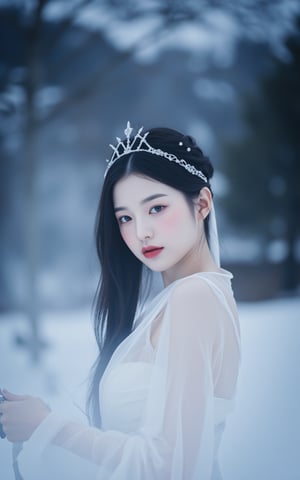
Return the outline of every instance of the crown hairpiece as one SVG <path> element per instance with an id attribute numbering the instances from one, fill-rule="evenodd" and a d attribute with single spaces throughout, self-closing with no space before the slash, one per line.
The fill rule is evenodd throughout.
<path id="1" fill-rule="evenodd" d="M 143 127 L 140 128 L 134 137 L 130 137 L 133 130 L 128 120 L 126 129 L 124 131 L 126 139 L 122 140 L 118 137 L 116 137 L 118 144 L 115 146 L 111 144 L 109 145 L 112 149 L 114 151 L 110 160 L 106 160 L 108 163 L 104 176 L 105 176 L 110 168 L 118 159 L 127 154 L 141 151 L 164 157 L 169 161 L 174 162 L 182 167 L 190 173 L 197 176 L 207 183 L 208 182 L 207 178 L 202 171 L 197 169 L 183 159 L 179 159 L 176 155 L 166 152 L 160 149 L 155 149 L 148 143 L 147 138 L 149 132 L 144 132 L 142 135 Z M 179 146 L 183 146 L 183 142 L 179 142 Z M 187 151 L 192 150 L 188 146 Z"/>

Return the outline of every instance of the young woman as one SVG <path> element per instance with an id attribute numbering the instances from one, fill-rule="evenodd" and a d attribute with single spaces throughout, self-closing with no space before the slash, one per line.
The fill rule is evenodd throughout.
<path id="1" fill-rule="evenodd" d="M 101 278 L 96 298 L 95 331 L 100 353 L 94 368 L 89 403 L 92 426 L 84 426 L 59 417 L 40 399 L 3 392 L 6 399 L 0 406 L 1 422 L 8 439 L 13 442 L 24 442 L 19 458 L 19 467 L 24 480 L 55 478 L 126 480 L 219 480 L 218 450 L 227 415 L 233 407 L 240 361 L 240 334 L 238 317 L 231 287 L 232 275 L 219 267 L 218 242 L 210 182 L 213 172 L 212 164 L 191 138 L 171 129 L 157 128 L 134 135 L 128 122 L 124 140 L 118 139 L 107 167 L 97 218 L 96 239 L 101 268 Z M 150 271 L 160 272 L 164 286 L 161 292 L 148 303 L 142 301 L 145 274 Z"/>

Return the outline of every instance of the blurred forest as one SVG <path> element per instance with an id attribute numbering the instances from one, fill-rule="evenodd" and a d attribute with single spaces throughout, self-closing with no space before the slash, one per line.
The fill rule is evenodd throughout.
<path id="1" fill-rule="evenodd" d="M 128 120 L 136 127 L 169 126 L 193 135 L 216 166 L 214 186 L 220 229 L 223 265 L 234 272 L 236 297 L 242 301 L 299 293 L 300 231 L 299 223 L 300 147 L 299 132 L 300 116 L 299 73 L 300 51 L 300 8 L 297 0 L 249 0 L 208 2 L 204 0 L 147 0 L 140 2 L 113 0 L 38 0 L 10 1 L 0 0 L 0 204 L 1 226 L 0 249 L 0 310 L 25 310 L 30 321 L 33 356 L 37 357 L 39 348 L 39 317 L 44 309 L 72 309 L 91 303 L 97 282 L 98 268 L 93 241 L 93 226 L 106 160 L 110 153 L 108 145 L 116 135 L 121 136 Z"/>
<path id="2" fill-rule="evenodd" d="M 257 92 L 245 95 L 242 101 L 242 110 L 246 125 L 246 131 L 240 140 L 227 143 L 226 156 L 224 167 L 230 187 L 225 203 L 231 219 L 248 233 L 256 232 L 260 239 L 264 255 L 270 261 L 280 260 L 283 264 L 281 285 L 284 291 L 292 291 L 297 289 L 299 281 L 300 191 L 300 138 L 299 134 L 300 118 L 300 15 L 296 19 L 296 30 L 285 41 L 287 56 L 285 61 L 275 58 L 270 72 L 261 81 Z M 236 201 L 236 197 L 243 199 L 240 203 Z M 234 191 L 235 195 L 230 194 Z"/>

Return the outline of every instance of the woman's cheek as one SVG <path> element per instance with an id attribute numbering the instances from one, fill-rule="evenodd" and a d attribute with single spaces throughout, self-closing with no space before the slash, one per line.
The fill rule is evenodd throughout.
<path id="1" fill-rule="evenodd" d="M 175 230 L 177 230 L 180 224 L 182 214 L 181 210 L 176 210 L 167 214 L 162 221 L 162 225 L 165 231 L 169 232 Z"/>
<path id="2" fill-rule="evenodd" d="M 123 226 L 120 230 L 121 235 L 124 241 L 129 248 L 131 248 L 133 244 L 133 233 L 130 228 L 126 227 L 128 226 Z"/>

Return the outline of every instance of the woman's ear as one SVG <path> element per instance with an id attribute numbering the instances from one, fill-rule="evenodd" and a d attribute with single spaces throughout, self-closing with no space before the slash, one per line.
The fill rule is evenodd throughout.
<path id="1" fill-rule="evenodd" d="M 211 207 L 212 199 L 212 195 L 210 189 L 207 187 L 203 187 L 200 191 L 200 192 L 195 202 L 196 207 L 198 216 L 199 219 L 200 217 L 203 221 L 206 218 L 210 211 Z"/>

